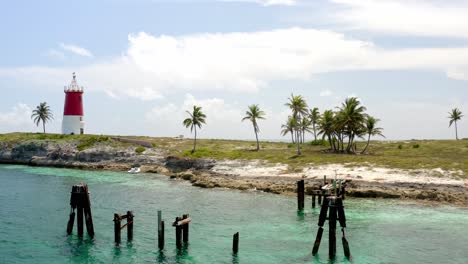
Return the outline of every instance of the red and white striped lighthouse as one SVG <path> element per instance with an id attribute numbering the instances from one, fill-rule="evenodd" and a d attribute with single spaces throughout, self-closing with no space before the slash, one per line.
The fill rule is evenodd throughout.
<path id="1" fill-rule="evenodd" d="M 84 122 L 83 99 L 83 87 L 79 87 L 76 81 L 76 76 L 73 72 L 73 78 L 69 86 L 64 88 L 65 96 L 64 112 L 62 124 L 62 134 L 84 134 Z"/>

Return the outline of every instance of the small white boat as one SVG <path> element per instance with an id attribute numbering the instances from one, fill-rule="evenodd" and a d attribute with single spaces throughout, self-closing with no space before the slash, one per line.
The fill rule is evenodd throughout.
<path id="1" fill-rule="evenodd" d="M 128 173 L 139 173 L 140 172 L 140 168 L 138 167 L 132 167 L 129 171 L 128 169 Z"/>

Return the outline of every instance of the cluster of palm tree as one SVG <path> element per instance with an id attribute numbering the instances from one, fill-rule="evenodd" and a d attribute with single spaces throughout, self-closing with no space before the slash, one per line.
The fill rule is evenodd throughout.
<path id="1" fill-rule="evenodd" d="M 309 114 L 308 105 L 304 98 L 300 95 L 291 94 L 291 96 L 288 101 L 285 105 L 290 108 L 292 114 L 288 118 L 286 124 L 282 125 L 282 129 L 281 133 L 283 136 L 289 133 L 291 134 L 292 143 L 297 145 L 297 151 L 298 155 L 302 154 L 300 145 L 305 141 L 305 132 L 311 132 L 310 127 L 312 123 L 310 119 L 308 118 Z"/>
<path id="2" fill-rule="evenodd" d="M 288 117 L 286 124 L 282 125 L 282 136 L 291 133 L 292 142 L 297 144 L 297 154 L 301 154 L 300 144 L 305 143 L 305 132 L 312 132 L 316 141 L 318 136 L 322 135 L 322 140 L 327 139 L 330 146 L 331 151 L 338 153 L 357 153 L 357 149 L 355 141 L 359 138 L 363 140 L 367 134 L 367 143 L 361 153 L 365 153 L 368 149 L 370 142 L 371 136 L 382 136 L 383 129 L 378 127 L 377 124 L 380 120 L 369 115 L 365 111 L 367 110 L 356 97 L 347 98 L 343 104 L 335 111 L 331 110 L 326 110 L 320 115 L 318 108 L 308 109 L 308 105 L 302 96 L 291 96 L 286 104 L 291 110 L 293 114 Z"/>

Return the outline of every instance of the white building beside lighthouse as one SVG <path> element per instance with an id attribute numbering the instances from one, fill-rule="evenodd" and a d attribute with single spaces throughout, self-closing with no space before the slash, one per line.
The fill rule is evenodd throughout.
<path id="1" fill-rule="evenodd" d="M 73 78 L 69 86 L 64 88 L 65 95 L 64 112 L 62 126 L 62 134 L 84 134 L 84 125 L 83 96 L 84 88 L 79 86 L 77 83 L 75 73 L 73 73 Z"/>

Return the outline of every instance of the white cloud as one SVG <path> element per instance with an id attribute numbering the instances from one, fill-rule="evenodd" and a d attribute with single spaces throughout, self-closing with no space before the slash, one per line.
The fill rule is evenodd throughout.
<path id="1" fill-rule="evenodd" d="M 445 72 L 449 78 L 465 79 L 468 74 L 468 47 L 444 48 L 383 49 L 371 42 L 348 38 L 343 34 L 325 30 L 293 28 L 245 33 L 210 33 L 180 36 L 153 36 L 146 33 L 141 33 L 129 36 L 129 48 L 125 54 L 116 58 L 71 69 L 42 67 L 0 68 L 0 76 L 9 76 L 25 82 L 29 81 L 33 87 L 60 87 L 69 82 L 71 72 L 77 71 L 80 85 L 85 86 L 85 90 L 103 91 L 114 97 L 130 97 L 148 100 L 161 98 L 168 94 L 180 91 L 186 92 L 213 91 L 253 93 L 269 86 L 271 82 L 279 80 L 308 80 L 313 74 L 354 70 L 425 70 Z"/>
<path id="2" fill-rule="evenodd" d="M 23 103 L 19 103 L 13 107 L 10 111 L 6 112 L 0 112 L 0 132 L 14 131 L 23 131 L 25 126 L 30 125 L 27 127 L 30 127 L 32 123 L 31 118 L 32 111 L 30 107 Z"/>
<path id="3" fill-rule="evenodd" d="M 320 96 L 323 97 L 327 97 L 333 95 L 333 94 L 331 90 L 324 90 L 320 92 Z"/>
<path id="4" fill-rule="evenodd" d="M 406 0 L 329 0 L 338 5 L 339 9 L 334 15 L 335 20 L 353 28 L 385 33 L 415 35 L 420 36 L 432 36 L 455 37 L 468 38 L 468 3 L 463 1 Z"/>
<path id="5" fill-rule="evenodd" d="M 60 46 L 63 50 L 68 51 L 76 55 L 82 56 L 85 57 L 93 57 L 93 54 L 88 50 L 84 48 L 77 46 L 78 45 L 60 43 Z"/>

